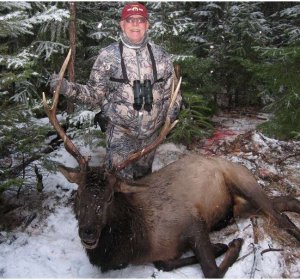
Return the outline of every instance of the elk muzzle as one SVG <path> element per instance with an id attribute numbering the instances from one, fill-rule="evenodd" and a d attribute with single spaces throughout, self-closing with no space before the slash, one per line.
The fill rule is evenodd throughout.
<path id="1" fill-rule="evenodd" d="M 83 226 L 79 228 L 79 236 L 81 240 L 82 245 L 87 249 L 94 249 L 97 247 L 100 235 L 100 234 L 96 228 L 89 226 Z"/>

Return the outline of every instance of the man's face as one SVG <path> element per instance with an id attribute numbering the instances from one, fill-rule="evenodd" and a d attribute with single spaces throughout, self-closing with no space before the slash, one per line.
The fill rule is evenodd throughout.
<path id="1" fill-rule="evenodd" d="M 135 44 L 136 44 L 142 41 L 144 37 L 146 32 L 149 28 L 149 23 L 147 19 L 139 15 L 133 15 L 120 22 L 120 26 L 122 30 L 130 41 Z"/>

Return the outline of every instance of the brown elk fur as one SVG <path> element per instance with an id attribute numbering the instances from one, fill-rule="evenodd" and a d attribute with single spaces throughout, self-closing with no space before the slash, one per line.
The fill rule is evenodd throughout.
<path id="1" fill-rule="evenodd" d="M 261 212 L 271 218 L 273 222 L 291 234 L 300 242 L 300 231 L 281 211 L 294 211 L 300 214 L 300 202 L 296 199 L 284 197 L 276 198 L 271 201 L 262 190 L 252 175 L 246 168 L 220 158 L 208 158 L 198 155 L 191 154 L 135 182 L 133 187 L 112 177 L 106 183 L 102 173 L 92 169 L 93 178 L 87 173 L 87 181 L 85 186 L 79 185 L 81 191 L 77 198 L 76 211 L 79 224 L 79 233 L 91 262 L 100 266 L 103 271 L 124 267 L 128 264 L 140 264 L 152 262 L 161 269 L 168 270 L 192 263 L 199 262 L 206 277 L 219 277 L 224 275 L 228 268 L 237 259 L 242 243 L 240 239 L 235 240 L 231 243 L 222 263 L 217 267 L 215 260 L 214 246 L 209 241 L 209 232 L 232 217 L 238 217 L 241 211 L 249 210 Z M 196 256 L 190 260 L 180 260 L 180 256 L 188 250 L 192 250 Z M 95 178 L 101 174 L 101 179 Z M 122 188 L 127 191 L 121 193 Z"/>

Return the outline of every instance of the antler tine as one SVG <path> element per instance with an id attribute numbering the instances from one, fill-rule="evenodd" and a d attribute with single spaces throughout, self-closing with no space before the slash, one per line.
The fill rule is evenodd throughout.
<path id="1" fill-rule="evenodd" d="M 161 144 L 167 135 L 173 128 L 176 124 L 177 124 L 178 120 L 175 120 L 172 124 L 170 118 L 167 113 L 167 117 L 165 122 L 158 137 L 154 141 L 144 148 L 143 149 L 129 155 L 127 159 L 119 163 L 114 165 L 112 169 L 113 172 L 119 171 L 123 169 L 128 166 L 128 165 L 134 161 L 136 161 L 156 148 Z M 171 98 L 168 110 L 168 114 L 172 109 L 176 100 L 180 87 L 182 79 L 182 77 L 180 77 L 180 78 L 177 85 L 176 90 L 174 90 L 174 81 L 173 79 Z"/>
<path id="2" fill-rule="evenodd" d="M 81 171 L 85 171 L 87 167 L 87 160 L 81 155 L 79 151 L 70 139 L 66 134 L 64 130 L 61 126 L 57 118 L 56 113 L 58 103 L 59 99 L 60 91 L 61 86 L 65 71 L 69 62 L 71 54 L 71 48 L 63 64 L 59 73 L 59 78 L 58 83 L 54 92 L 53 100 L 51 108 L 49 108 L 45 95 L 45 93 L 43 93 L 43 100 L 42 100 L 44 107 L 46 113 L 49 119 L 49 120 L 57 132 L 58 134 L 64 142 L 64 145 L 67 151 L 76 159 L 79 164 L 80 168 Z"/>
<path id="3" fill-rule="evenodd" d="M 51 109 L 56 111 L 57 106 L 58 104 L 60 92 L 60 90 L 63 78 L 71 56 L 71 49 L 70 49 L 66 58 L 60 70 L 59 75 L 59 82 L 55 90 L 55 94 L 54 94 L 52 107 Z"/>
<path id="4" fill-rule="evenodd" d="M 168 110 L 168 114 L 173 107 L 177 97 L 181 84 L 182 80 L 182 77 L 180 77 L 175 91 L 174 92 L 175 83 L 173 78 L 172 89 L 170 104 Z"/>

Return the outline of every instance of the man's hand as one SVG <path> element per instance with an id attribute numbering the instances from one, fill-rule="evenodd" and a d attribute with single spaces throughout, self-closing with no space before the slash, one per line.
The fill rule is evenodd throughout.
<path id="1" fill-rule="evenodd" d="M 59 75 L 57 74 L 52 74 L 49 79 L 49 84 L 51 92 L 53 93 L 57 86 L 59 79 Z M 66 95 L 69 89 L 69 84 L 67 80 L 63 78 L 62 81 L 61 87 L 60 91 L 62 95 Z"/>

